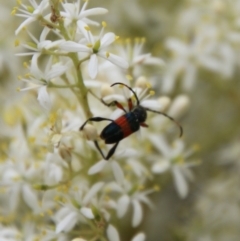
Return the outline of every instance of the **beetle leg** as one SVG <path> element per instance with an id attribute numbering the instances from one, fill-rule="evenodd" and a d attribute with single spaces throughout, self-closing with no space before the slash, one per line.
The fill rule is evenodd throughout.
<path id="1" fill-rule="evenodd" d="M 106 157 L 104 155 L 101 148 L 100 148 L 98 143 L 95 139 L 94 143 L 97 149 L 100 153 L 102 155 L 103 159 L 108 160 L 109 160 L 109 159 L 114 153 L 119 143 L 118 141 L 109 151 Z"/>
<path id="2" fill-rule="evenodd" d="M 118 141 L 109 151 L 107 155 L 106 160 L 108 160 L 114 153 L 119 143 Z"/>
<path id="3" fill-rule="evenodd" d="M 98 142 L 95 140 L 94 143 L 97 149 L 100 153 L 102 155 L 103 159 L 107 160 L 102 151 L 100 147 L 99 146 Z"/>
<path id="4" fill-rule="evenodd" d="M 140 126 L 143 127 L 148 128 L 149 126 L 145 123 L 140 123 Z"/>
<path id="5" fill-rule="evenodd" d="M 130 112 L 133 108 L 132 98 L 131 100 L 131 98 L 128 99 L 128 104 L 129 110 Z"/>
<path id="6" fill-rule="evenodd" d="M 83 123 L 83 124 L 79 129 L 80 131 L 83 130 L 84 126 L 90 121 L 93 121 L 98 122 L 106 120 L 109 121 L 113 122 L 113 120 L 107 118 L 99 117 L 93 117 L 91 118 L 90 118 Z"/>
<path id="7" fill-rule="evenodd" d="M 127 112 L 124 108 L 119 102 L 115 101 L 114 101 L 116 106 L 120 109 L 124 111 L 126 114 Z"/>
<path id="8" fill-rule="evenodd" d="M 127 112 L 122 105 L 123 104 L 118 103 L 120 102 L 115 101 L 111 102 L 108 104 L 102 99 L 101 98 L 102 103 L 107 106 L 109 107 L 113 105 L 117 106 L 118 108 L 122 110 L 126 113 L 127 113 Z"/>

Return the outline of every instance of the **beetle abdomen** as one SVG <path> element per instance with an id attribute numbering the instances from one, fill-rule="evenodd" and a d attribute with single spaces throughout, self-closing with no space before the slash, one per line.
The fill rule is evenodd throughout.
<path id="1" fill-rule="evenodd" d="M 120 126 L 114 122 L 111 123 L 105 127 L 100 135 L 100 137 L 104 140 L 106 144 L 112 144 L 117 142 L 123 139 L 123 134 L 122 130 Z"/>
<path id="2" fill-rule="evenodd" d="M 128 136 L 137 131 L 140 127 L 138 120 L 137 120 L 135 115 L 131 112 L 129 112 L 122 116 L 117 119 L 104 128 L 100 136 L 105 142 L 107 144 L 112 144 L 117 142 Z"/>

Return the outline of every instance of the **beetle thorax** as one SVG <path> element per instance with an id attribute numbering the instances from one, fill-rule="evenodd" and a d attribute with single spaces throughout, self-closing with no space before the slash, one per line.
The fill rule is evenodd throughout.
<path id="1" fill-rule="evenodd" d="M 134 107 L 132 111 L 135 115 L 139 122 L 140 123 L 146 122 L 145 121 L 147 118 L 147 112 L 144 107 L 143 107 L 139 105 L 135 107 Z"/>

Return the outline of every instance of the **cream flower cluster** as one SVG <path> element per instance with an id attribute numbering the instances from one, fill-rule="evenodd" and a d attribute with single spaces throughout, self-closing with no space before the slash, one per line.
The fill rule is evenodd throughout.
<path id="1" fill-rule="evenodd" d="M 158 175 L 172 175 L 175 186 L 180 198 L 185 198 L 189 192 L 188 181 L 194 180 L 191 167 L 199 163 L 191 158 L 196 149 L 195 147 L 185 148 L 184 140 L 178 137 L 178 125 L 160 113 L 165 113 L 177 120 L 183 116 L 190 103 L 189 98 L 185 95 L 176 96 L 173 100 L 166 96 L 155 98 L 151 80 L 158 76 L 153 72 L 145 72 L 144 66 L 154 66 L 162 69 L 165 65 L 163 60 L 148 53 L 144 53 L 144 38 L 137 38 L 133 41 L 127 39 L 120 42 L 114 32 L 106 32 L 107 25 L 104 21 L 100 24 L 91 18 L 96 15 L 107 14 L 107 9 L 99 7 L 88 9 L 88 1 L 29 0 L 24 2 L 18 1 L 18 6 L 13 9 L 12 13 L 24 19 L 16 31 L 19 47 L 18 58 L 29 57 L 30 62 L 24 62 L 26 72 L 19 76 L 21 83 L 19 89 L 24 96 L 17 105 L 11 107 L 13 111 L 6 114 L 6 120 L 13 126 L 11 131 L 14 132 L 8 151 L 9 155 L 0 163 L 1 186 L 5 189 L 0 199 L 6 208 L 1 211 L 4 221 L 0 228 L 0 240 L 9 240 L 70 241 L 102 240 L 117 241 L 124 240 L 125 235 L 118 223 L 127 221 L 132 231 L 130 240 L 135 241 L 148 240 L 143 230 L 136 230 L 144 219 L 144 205 L 151 209 L 157 208 L 149 196 L 164 187 L 158 180 Z M 113 156 L 106 162 L 95 147 L 93 141 L 98 140 L 102 152 L 107 153 L 111 147 L 103 143 L 98 136 L 108 122 L 88 123 L 83 130 L 79 132 L 79 127 L 88 119 L 92 117 L 108 118 L 114 120 L 125 114 L 123 108 L 129 112 L 129 101 L 135 106 L 139 105 L 156 113 L 148 112 L 147 124 L 149 128 L 142 128 L 136 133 L 121 141 Z M 117 82 L 123 83 L 132 88 L 132 92 L 124 86 L 110 86 Z M 22 38 L 29 39 L 21 43 Z M 32 31 L 33 26 L 39 31 Z"/>
<path id="2" fill-rule="evenodd" d="M 199 70 L 204 70 L 217 75 L 219 79 L 226 80 L 231 79 L 239 66 L 238 61 L 240 42 L 239 28 L 240 24 L 239 18 L 240 4 L 237 0 L 230 2 L 219 0 L 215 0 L 199 1 L 189 0 L 186 8 L 182 9 L 177 17 L 177 29 L 181 29 L 182 32 L 177 32 L 176 37 L 168 37 L 165 43 L 165 45 L 171 54 L 163 79 L 162 89 L 167 93 L 172 92 L 176 83 L 180 78 L 180 82 L 183 89 L 189 91 L 193 89 L 197 81 Z M 188 36 L 187 38 L 182 36 Z"/>

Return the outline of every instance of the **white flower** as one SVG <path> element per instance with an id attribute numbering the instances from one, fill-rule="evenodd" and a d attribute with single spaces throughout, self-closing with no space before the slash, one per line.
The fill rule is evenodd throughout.
<path id="1" fill-rule="evenodd" d="M 57 41 L 46 40 L 47 36 L 51 30 L 49 28 L 45 27 L 42 31 L 42 32 L 38 41 L 28 30 L 27 32 L 32 40 L 33 40 L 33 44 L 22 44 L 22 46 L 29 50 L 31 50 L 31 52 L 19 53 L 15 55 L 17 56 L 23 56 L 34 55 L 34 54 L 43 52 L 45 50 L 49 50 L 58 46 L 64 40 L 55 40 Z"/>
<path id="2" fill-rule="evenodd" d="M 164 62 L 161 58 L 153 57 L 150 52 L 145 54 L 141 52 L 143 52 L 143 48 L 145 41 L 145 39 L 143 38 L 136 38 L 134 41 L 134 43 L 129 39 L 126 40 L 126 46 L 119 48 L 120 54 L 123 58 L 128 60 L 129 66 L 132 68 L 138 65 L 149 65 L 164 66 Z"/>
<path id="3" fill-rule="evenodd" d="M 132 206 L 133 210 L 132 225 L 133 227 L 137 227 L 141 222 L 143 217 L 142 202 L 152 207 L 152 203 L 150 201 L 147 196 L 156 190 L 151 189 L 147 190 L 141 191 L 137 188 L 135 183 L 131 181 L 126 179 L 122 168 L 120 164 L 115 159 L 126 159 L 127 162 L 139 180 L 139 189 L 141 186 L 141 184 L 145 179 L 148 174 L 147 170 L 141 164 L 137 164 L 134 158 L 138 156 L 138 153 L 135 151 L 127 148 L 117 155 L 115 154 L 113 160 L 108 162 L 105 160 L 101 160 L 95 164 L 89 169 L 88 174 L 92 175 L 98 173 L 102 171 L 108 173 L 110 167 L 116 181 L 105 185 L 106 190 L 119 193 L 120 195 L 117 202 L 111 207 L 116 210 L 118 218 L 122 218 L 126 214 L 129 207 Z"/>
<path id="4" fill-rule="evenodd" d="M 48 141 L 49 146 L 48 147 L 51 152 L 55 151 L 54 150 L 58 152 L 58 156 L 63 160 L 63 156 L 61 156 L 61 148 L 66 148 L 66 150 L 70 152 L 69 155 L 71 155 L 71 149 L 72 148 L 68 149 L 69 143 L 69 139 L 73 140 L 76 135 L 76 131 L 78 131 L 80 123 L 81 123 L 81 119 L 75 116 L 73 113 L 66 111 L 63 112 L 60 108 L 56 112 L 52 112 L 50 116 L 50 130 L 49 134 Z M 79 149 L 81 148 L 80 146 Z"/>
<path id="5" fill-rule="evenodd" d="M 103 32 L 104 26 L 99 36 L 95 38 L 90 31 L 89 27 L 84 23 L 80 21 L 78 23 L 79 30 L 80 29 L 84 36 L 87 42 L 87 45 L 70 41 L 63 42 L 60 46 L 61 49 L 70 52 L 84 52 L 89 53 L 90 61 L 89 59 L 88 70 L 89 74 L 92 79 L 93 79 L 97 76 L 98 70 L 98 57 L 100 57 L 107 60 L 120 67 L 125 69 L 129 67 L 126 61 L 120 57 L 106 51 L 106 48 L 114 42 L 116 38 L 115 34 L 110 32 L 103 35 Z"/>
<path id="6" fill-rule="evenodd" d="M 110 163 L 104 159 L 102 159 L 94 164 L 93 167 L 92 165 L 88 171 L 88 175 L 93 175 L 98 173 L 102 171 L 106 171 L 108 167 L 112 169 L 111 170 L 116 180 L 120 185 L 124 179 L 124 173 L 121 167 L 118 162 L 120 160 L 124 158 L 128 163 L 134 170 L 135 174 L 138 175 L 144 171 L 146 171 L 145 170 L 141 164 L 135 164 L 137 163 L 133 160 L 129 159 L 130 158 L 136 158 L 139 156 L 137 152 L 132 148 L 126 148 L 123 150 L 117 150 L 112 159 Z"/>
<path id="7" fill-rule="evenodd" d="M 163 173 L 169 170 L 172 172 L 174 180 L 175 187 L 178 193 L 181 198 L 185 198 L 188 193 L 188 185 L 187 181 L 191 181 L 194 179 L 193 174 L 190 167 L 200 164 L 196 161 L 186 162 L 185 161 L 194 151 L 194 149 L 190 149 L 189 151 L 184 151 L 184 143 L 180 140 L 175 141 L 174 145 L 170 146 L 167 142 L 163 136 L 159 135 L 149 134 L 148 138 L 151 142 L 163 156 L 163 157 L 157 159 L 152 166 L 152 172 L 159 174 Z M 153 160 L 156 160 L 156 157 L 154 156 Z"/>
<path id="8" fill-rule="evenodd" d="M 182 84 L 183 88 L 187 90 L 191 90 L 195 84 L 197 77 L 197 73 L 200 66 L 220 74 L 224 75 L 225 77 L 229 77 L 233 74 L 234 60 L 234 52 L 230 45 L 224 42 L 219 43 L 217 30 L 216 27 L 209 25 L 211 26 L 202 26 L 203 30 L 198 32 L 201 34 L 194 36 L 193 42 L 186 43 L 178 39 L 172 38 L 167 39 L 166 43 L 166 47 L 174 53 L 174 57 L 168 64 L 165 75 L 163 79 L 163 88 L 162 86 L 164 92 L 170 92 L 174 87 L 174 85 L 179 75 L 182 75 Z"/>
<path id="9" fill-rule="evenodd" d="M 22 9 L 18 9 L 19 12 L 22 12 L 15 15 L 17 16 L 25 18 L 26 18 L 20 25 L 15 32 L 16 35 L 25 27 L 30 24 L 30 23 L 40 19 L 43 18 L 43 13 L 45 9 L 49 6 L 49 2 L 48 0 L 44 0 L 40 1 L 39 6 L 35 0 L 29 0 L 31 6 L 28 6 L 21 3 Z"/>
<path id="10" fill-rule="evenodd" d="M 27 206 L 32 209 L 33 213 L 39 213 L 40 209 L 38 197 L 37 193 L 30 184 L 33 180 L 37 182 L 40 180 L 38 176 L 42 174 L 42 167 L 35 168 L 34 165 L 27 162 L 23 158 L 28 158 L 28 154 L 26 153 L 22 156 L 24 149 L 26 152 L 24 145 L 18 144 L 19 149 L 22 149 L 18 153 L 19 158 L 17 163 L 10 161 L 6 162 L 1 167 L 2 177 L 1 181 L 2 185 L 8 187 L 8 192 L 5 194 L 8 196 L 7 200 L 9 200 L 8 207 L 11 211 L 15 211 L 18 206 L 20 205 L 21 201 L 21 197 L 22 197 Z"/>
<path id="11" fill-rule="evenodd" d="M 120 241 L 120 238 L 117 230 L 113 225 L 109 224 L 107 230 L 107 236 L 109 240 L 110 241 Z M 132 238 L 131 241 L 145 241 L 145 234 L 141 232 L 142 233 L 139 233 Z"/>
<path id="12" fill-rule="evenodd" d="M 86 222 L 85 219 L 93 219 L 94 215 L 91 208 L 88 206 L 92 203 L 97 199 L 96 196 L 101 189 L 103 188 L 104 184 L 103 182 L 97 182 L 99 183 L 95 183 L 92 187 L 88 188 L 87 184 L 82 183 L 79 185 L 79 189 L 76 191 L 74 191 L 74 195 L 72 195 L 70 200 L 70 196 L 66 196 L 68 202 L 64 204 L 64 206 L 56 213 L 54 217 L 54 221 L 56 222 L 56 233 L 64 232 L 68 232 L 69 231 L 75 226 L 78 221 L 82 222 Z M 73 201 L 81 207 L 80 209 L 75 207 L 77 205 L 73 205 Z"/>
<path id="13" fill-rule="evenodd" d="M 61 212 L 65 211 L 65 216 L 62 216 L 61 220 L 59 217 L 59 221 L 56 227 L 56 232 L 57 234 L 63 231 L 66 232 L 68 232 L 75 226 L 78 219 L 78 215 L 77 213 L 72 211 L 65 208 L 60 210 Z M 58 215 L 60 215 L 60 212 L 58 212 Z M 62 215 L 64 214 L 62 213 L 61 213 Z"/>
<path id="14" fill-rule="evenodd" d="M 65 18 L 65 21 L 66 25 L 67 25 L 72 22 L 81 20 L 82 21 L 88 24 L 93 24 L 98 25 L 98 23 L 87 18 L 89 16 L 104 14 L 108 12 L 108 10 L 103 8 L 94 8 L 86 10 L 86 9 L 88 2 L 86 0 L 81 9 L 81 1 L 79 0 L 77 2 L 73 3 L 62 3 L 62 5 L 65 11 L 61 11 L 61 16 Z"/>
<path id="15" fill-rule="evenodd" d="M 16 237 L 20 236 L 20 232 L 15 228 L 10 226 L 4 226 L 0 225 L 0 240 L 3 241 L 15 241 L 16 239 Z"/>
<path id="16" fill-rule="evenodd" d="M 67 66 L 60 63 L 57 63 L 52 65 L 52 60 L 50 57 L 44 71 L 41 70 L 38 66 L 38 58 L 40 55 L 40 53 L 37 54 L 34 54 L 31 63 L 29 79 L 23 78 L 21 80 L 28 83 L 30 86 L 20 89 L 20 91 L 22 91 L 39 88 L 38 95 L 38 100 L 41 106 L 48 110 L 50 110 L 51 106 L 51 100 L 47 92 L 47 86 L 50 82 L 53 79 L 60 76 L 67 71 Z"/>
<path id="17" fill-rule="evenodd" d="M 147 204 L 148 206 L 152 208 L 153 206 L 151 202 L 147 196 L 152 193 L 156 191 L 157 190 L 151 189 L 144 191 L 139 191 L 134 183 L 131 183 L 124 178 L 121 182 L 122 183 L 111 182 L 113 183 L 106 184 L 106 189 L 111 191 L 114 192 L 120 193 L 121 195 L 118 199 L 118 200 L 114 208 L 116 209 L 117 214 L 118 218 L 122 218 L 127 212 L 127 211 L 131 204 L 133 209 L 132 226 L 134 227 L 138 227 L 141 222 L 143 218 L 143 209 L 141 203 Z"/>
<path id="18" fill-rule="evenodd" d="M 63 168 L 67 166 L 66 165 L 64 166 L 65 163 L 64 163 L 60 157 L 60 156 L 55 153 L 48 153 L 46 157 L 45 167 L 45 171 L 44 175 L 45 179 L 45 184 L 48 185 L 55 185 L 61 182 L 63 178 Z"/>

